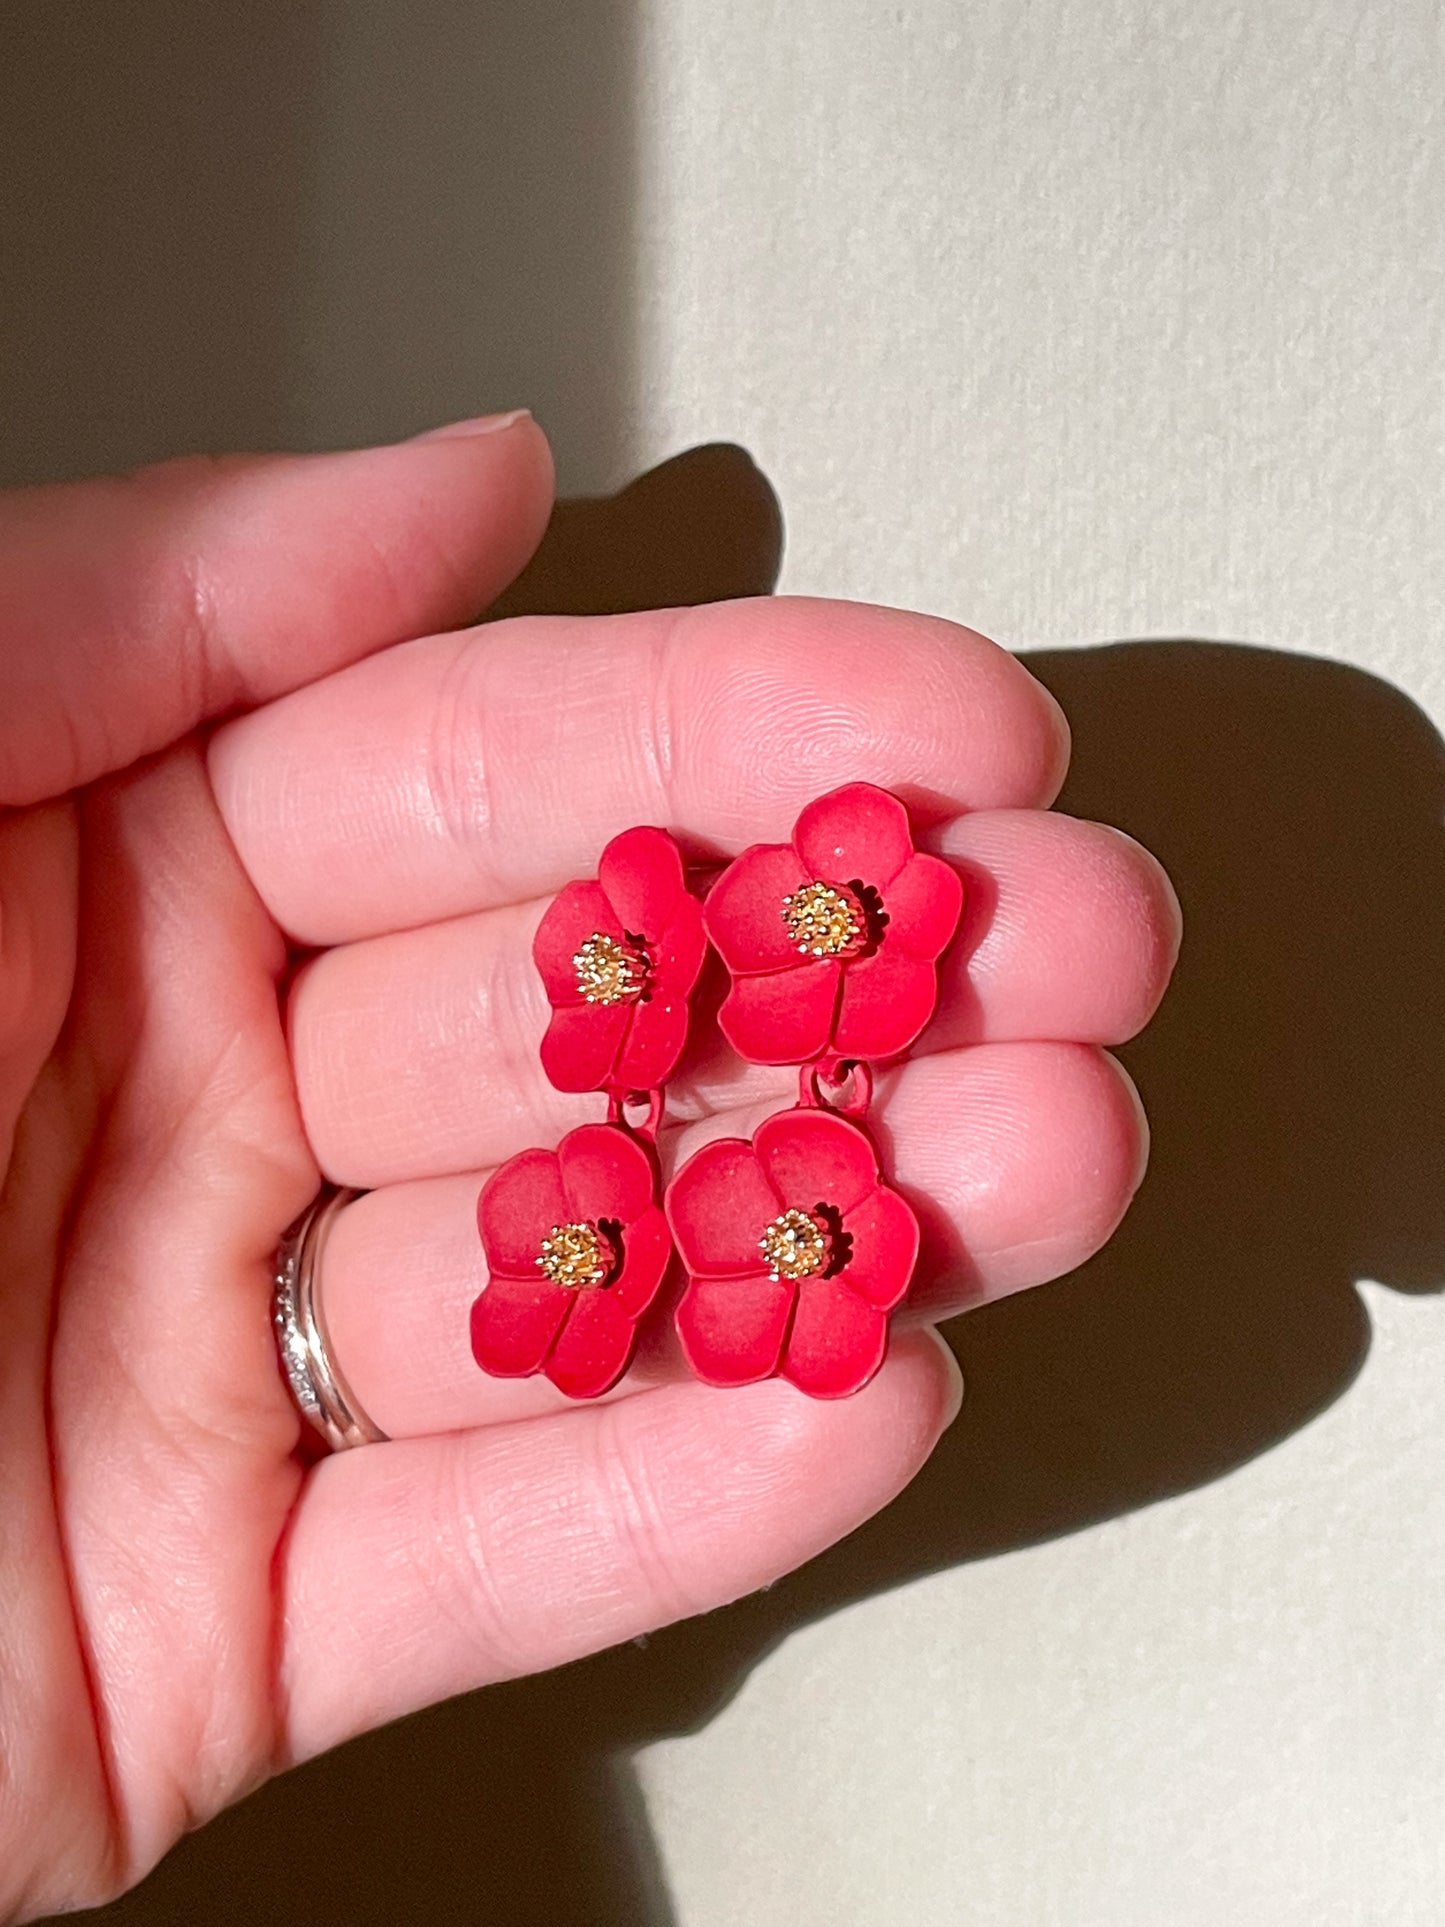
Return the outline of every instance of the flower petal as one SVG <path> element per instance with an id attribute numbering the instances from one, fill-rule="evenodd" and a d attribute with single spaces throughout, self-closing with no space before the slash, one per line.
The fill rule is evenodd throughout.
<path id="1" fill-rule="evenodd" d="M 560 1391 L 572 1398 L 592 1398 L 612 1388 L 628 1365 L 636 1338 L 636 1326 L 610 1290 L 585 1290 L 574 1295 L 575 1303 L 545 1365 L 545 1374 Z"/>
<path id="2" fill-rule="evenodd" d="M 906 806 L 890 793 L 866 782 L 845 786 L 806 805 L 794 826 L 793 845 L 808 875 L 832 882 L 860 881 L 884 891 L 915 853 Z"/>
<path id="3" fill-rule="evenodd" d="M 617 1124 L 599 1123 L 580 1126 L 568 1133 L 559 1144 L 556 1156 L 570 1220 L 595 1223 L 604 1218 L 618 1219 L 626 1226 L 654 1205 L 656 1183 L 654 1166 L 647 1148 L 631 1133 Z"/>
<path id="4" fill-rule="evenodd" d="M 963 904 L 963 884 L 958 872 L 941 859 L 926 853 L 915 854 L 889 885 L 883 905 L 888 919 L 884 940 L 885 947 L 933 963 L 951 940 L 957 928 Z"/>
<path id="5" fill-rule="evenodd" d="M 686 994 L 676 998 L 654 997 L 634 1006 L 625 1039 L 618 1053 L 610 1080 L 620 1089 L 649 1091 L 669 1081 L 686 1045 L 690 1014 Z"/>
<path id="6" fill-rule="evenodd" d="M 859 959 L 846 970 L 833 1044 L 839 1055 L 849 1058 L 884 1059 L 904 1051 L 926 1026 L 936 1006 L 938 991 L 936 966 L 890 949 L 885 939 L 884 947 L 872 956 Z"/>
<path id="7" fill-rule="evenodd" d="M 892 1310 L 906 1294 L 917 1259 L 920 1237 L 919 1224 L 911 1208 L 896 1191 L 881 1185 L 847 1212 L 844 1228 L 851 1242 L 847 1266 L 838 1275 L 839 1281 L 880 1310 Z"/>
<path id="8" fill-rule="evenodd" d="M 780 970 L 798 962 L 798 949 L 786 925 L 783 900 L 809 878 L 792 845 L 754 845 L 745 851 L 723 872 L 706 899 L 704 914 L 708 934 L 733 976 Z"/>
<path id="9" fill-rule="evenodd" d="M 542 1241 L 554 1225 L 567 1221 L 568 1209 L 556 1153 L 536 1147 L 517 1154 L 496 1170 L 481 1191 L 477 1207 L 478 1227 L 492 1278 L 502 1274 L 534 1283 L 538 1280 L 536 1261 Z"/>
<path id="10" fill-rule="evenodd" d="M 702 904 L 685 891 L 675 901 L 671 918 L 654 942 L 650 939 L 653 988 L 664 985 L 669 995 L 685 997 L 693 988 L 701 971 L 707 948 Z"/>
<path id="11" fill-rule="evenodd" d="M 647 1310 L 663 1281 L 673 1254 L 672 1238 L 662 1209 L 654 1204 L 622 1229 L 622 1268 L 614 1282 L 601 1294 L 612 1300 L 634 1323 Z"/>
<path id="12" fill-rule="evenodd" d="M 616 1063 L 613 1082 L 628 1089 L 652 1090 L 670 1079 L 685 1048 L 691 1017 L 689 998 L 700 974 L 707 950 L 701 903 L 684 891 L 674 900 L 670 920 L 656 941 L 649 941 L 650 967 L 647 996 L 632 1008 L 631 1024 Z"/>
<path id="13" fill-rule="evenodd" d="M 539 1369 L 574 1297 L 538 1275 L 531 1279 L 494 1275 L 474 1303 L 471 1312 L 471 1341 L 474 1358 L 483 1370 L 495 1377 L 528 1376 Z"/>
<path id="14" fill-rule="evenodd" d="M 681 1167 L 667 1188 L 665 1207 L 669 1225 L 687 1270 L 694 1275 L 729 1276 L 767 1272 L 759 1242 L 766 1227 L 779 1214 L 781 1203 L 748 1141 L 721 1138 L 703 1146 Z"/>
<path id="15" fill-rule="evenodd" d="M 653 940 L 671 922 L 678 897 L 685 893 L 683 862 L 679 848 L 672 837 L 660 828 L 642 826 L 625 831 L 608 842 L 599 861 L 598 880 L 610 904 L 628 932 Z"/>
<path id="16" fill-rule="evenodd" d="M 822 1109 L 795 1107 L 768 1116 L 758 1128 L 752 1140 L 757 1159 L 785 1207 L 810 1211 L 820 1203 L 835 1207 L 845 1217 L 879 1185 L 877 1154 L 867 1134 L 839 1114 Z"/>
<path id="17" fill-rule="evenodd" d="M 540 1048 L 541 1062 L 548 1078 L 556 1088 L 567 1093 L 604 1089 L 613 1079 L 617 1058 L 630 1027 L 634 1005 L 583 1004 L 555 1008 Z"/>
<path id="18" fill-rule="evenodd" d="M 550 1001 L 556 1008 L 582 1004 L 573 957 L 582 943 L 593 934 L 606 934 L 620 941 L 625 937 L 623 926 L 598 881 L 574 881 L 566 885 L 545 912 L 533 939 L 533 957 Z"/>
<path id="19" fill-rule="evenodd" d="M 840 1278 L 810 1280 L 799 1289 L 797 1306 L 780 1367 L 781 1375 L 807 1394 L 821 1398 L 844 1397 L 859 1390 L 877 1371 L 887 1350 L 888 1326 L 886 1315 L 853 1293 Z"/>
<path id="20" fill-rule="evenodd" d="M 763 1276 L 694 1278 L 679 1305 L 675 1322 L 680 1342 L 691 1369 L 700 1380 L 713 1386 L 735 1386 L 767 1378 L 775 1370 L 795 1298 L 794 1287 Z"/>
<path id="21" fill-rule="evenodd" d="M 719 1012 L 718 1022 L 729 1043 L 745 1060 L 763 1064 L 801 1063 L 824 1054 L 829 1048 L 843 967 L 837 959 L 821 959 L 770 974 L 736 978 Z"/>

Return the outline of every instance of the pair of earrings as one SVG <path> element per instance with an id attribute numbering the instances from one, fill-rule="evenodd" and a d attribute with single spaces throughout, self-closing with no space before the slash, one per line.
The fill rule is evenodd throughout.
<path id="1" fill-rule="evenodd" d="M 607 1120 L 574 1128 L 554 1150 L 528 1149 L 498 1168 L 481 1192 L 477 1214 L 490 1280 L 471 1310 L 475 1360 L 492 1376 L 546 1375 L 564 1393 L 581 1399 L 605 1393 L 623 1373 L 676 1252 L 688 1277 L 674 1321 L 690 1369 L 709 1385 L 741 1385 L 779 1374 L 813 1397 L 842 1397 L 863 1387 L 883 1362 L 890 1314 L 908 1292 L 920 1234 L 912 1209 L 885 1181 L 866 1122 L 874 1063 L 902 1055 L 926 1026 L 937 1002 L 937 961 L 957 929 L 964 892 L 955 870 L 915 848 L 906 807 L 888 791 L 855 782 L 807 805 L 786 844 L 755 845 L 727 866 L 702 901 L 690 891 L 679 846 L 662 829 L 629 829 L 603 850 L 596 879 L 567 884 L 541 920 L 533 951 L 553 1011 L 540 1053 L 548 1077 L 561 1091 L 605 1093 Z M 798 1102 L 768 1117 L 750 1138 L 709 1141 L 661 1189 L 656 1140 L 710 940 L 731 977 L 718 1025 L 736 1053 L 751 1063 L 799 1066 Z"/>

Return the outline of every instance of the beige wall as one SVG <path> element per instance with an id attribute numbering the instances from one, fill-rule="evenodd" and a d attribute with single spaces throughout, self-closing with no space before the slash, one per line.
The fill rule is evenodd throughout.
<path id="1" fill-rule="evenodd" d="M 1067 798 L 1151 839 L 1174 867 L 1190 924 L 1176 1002 L 1129 1057 L 1155 1117 L 1156 1171 L 1115 1249 L 1055 1289 L 953 1327 L 973 1397 L 925 1488 L 799 1597 L 805 1619 L 698 1732 L 653 1745 L 640 1768 L 681 1922 L 940 1927 L 1289 1927 L 1444 1920 L 1445 1306 L 1445 1248 L 1445 756 L 1445 419 L 1441 411 L 1445 174 L 1439 10 L 1428 3 L 919 0 L 908 6 L 668 3 L 650 9 L 645 100 L 641 453 L 723 427 L 748 444 L 777 485 L 790 534 L 783 586 L 875 597 L 957 614 L 1038 658 L 1075 719 L 1079 768 Z M 1097 645 L 1178 636 L 1237 639 L 1245 652 Z"/>
<path id="2" fill-rule="evenodd" d="M 906 0 L 670 0 L 265 4 L 231 13 L 158 0 L 79 13 L 19 0 L 0 79 L 2 468 L 10 480 L 112 465 L 187 446 L 364 439 L 495 404 L 535 403 L 575 490 L 612 486 L 691 441 L 746 445 L 776 488 L 788 539 L 783 586 L 941 609 L 1028 651 L 1074 715 L 1079 763 L 1066 803 L 1126 824 L 1171 861 L 1191 924 L 1177 997 L 1129 1058 L 1155 1118 L 1155 1173 L 1116 1246 L 1074 1278 L 953 1327 L 972 1390 L 963 1418 L 915 1492 L 848 1545 L 766 1596 L 568 1675 L 440 1711 L 291 1778 L 184 1847 L 116 1919 L 802 1927 L 1432 1927 L 1443 1918 L 1445 1550 L 1445 754 L 1442 63 L 1431 0 Z M 691 525 L 737 524 L 742 473 L 724 466 L 685 507 Z"/>

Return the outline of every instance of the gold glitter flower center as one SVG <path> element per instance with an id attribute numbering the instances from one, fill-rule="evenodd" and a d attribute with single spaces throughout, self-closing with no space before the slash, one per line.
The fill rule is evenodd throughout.
<path id="1" fill-rule="evenodd" d="M 798 1280 L 816 1275 L 824 1269 L 830 1254 L 830 1240 L 825 1230 L 812 1215 L 791 1207 L 768 1225 L 758 1243 L 774 1279 Z"/>
<path id="2" fill-rule="evenodd" d="M 606 1005 L 638 1001 L 646 986 L 648 965 L 645 952 L 635 944 L 620 941 L 609 935 L 599 932 L 587 938 L 574 954 L 573 961 L 579 992 L 588 1003 Z"/>
<path id="3" fill-rule="evenodd" d="M 617 1260 L 610 1242 L 594 1223 L 571 1222 L 555 1225 L 543 1240 L 536 1263 L 551 1283 L 564 1289 L 579 1290 L 599 1287 L 606 1281 Z"/>
<path id="4" fill-rule="evenodd" d="M 818 958 L 842 956 L 858 950 L 865 940 L 867 925 L 862 906 L 851 890 L 814 879 L 783 899 L 783 915 L 790 937 L 799 952 Z"/>

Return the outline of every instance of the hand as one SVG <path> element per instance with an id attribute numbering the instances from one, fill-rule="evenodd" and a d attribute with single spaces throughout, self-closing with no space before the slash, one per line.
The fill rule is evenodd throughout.
<path id="1" fill-rule="evenodd" d="M 958 1374 L 927 1320 L 1074 1267 L 1110 1233 L 1142 1173 L 1146 1132 L 1131 1086 L 1102 1050 L 1148 1018 L 1173 963 L 1178 911 L 1158 866 L 1117 833 L 1041 813 L 1063 777 L 1066 732 L 1051 699 L 1001 650 L 944 622 L 821 602 L 763 602 L 609 619 L 523 619 L 453 634 L 525 561 L 551 506 L 546 444 L 527 419 L 358 454 L 198 463 L 0 500 L 0 995 L 0 1121 L 7 1157 L 0 1295 L 0 1735 L 0 1919 L 98 1902 L 137 1880 L 181 1833 L 287 1764 L 439 1697 L 571 1658 L 760 1586 L 854 1527 L 907 1482 L 957 1408 Z M 473 1205 L 485 1169 L 597 1110 L 548 1089 L 535 1061 L 546 1008 L 528 954 L 542 902 L 627 824 L 658 820 L 723 852 L 785 833 L 804 799 L 856 776 L 932 799 L 945 821 L 933 839 L 974 884 L 935 1023 L 913 1061 L 879 1088 L 893 1172 L 935 1211 L 913 1327 L 857 1398 L 818 1404 L 776 1381 L 723 1393 L 690 1382 L 661 1345 L 604 1402 L 569 1409 L 544 1381 L 490 1382 L 469 1360 L 466 1311 L 480 1280 Z M 327 1319 L 345 1376 L 392 1441 L 305 1464 L 268 1326 L 269 1271 L 278 1236 L 323 1174 L 372 1190 L 337 1218 L 324 1261 Z M 702 1052 L 672 1095 L 684 1121 L 665 1150 L 669 1165 L 706 1131 L 745 1128 L 792 1080 Z M 291 945 L 317 950 L 285 997 Z"/>

